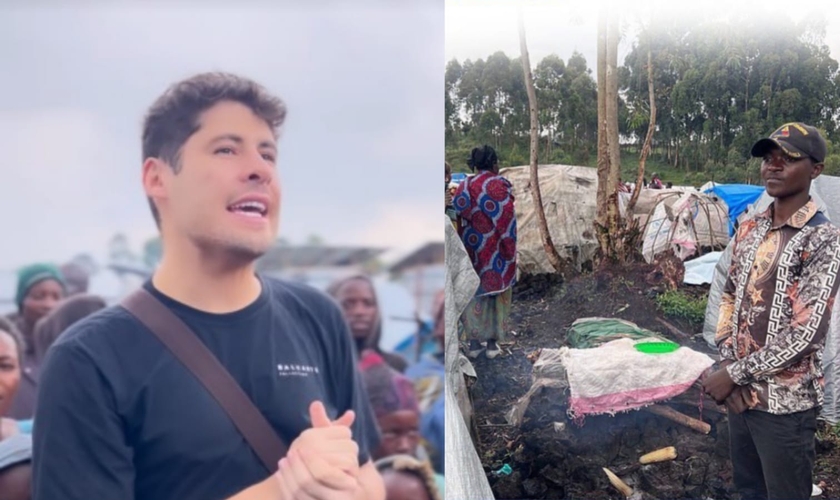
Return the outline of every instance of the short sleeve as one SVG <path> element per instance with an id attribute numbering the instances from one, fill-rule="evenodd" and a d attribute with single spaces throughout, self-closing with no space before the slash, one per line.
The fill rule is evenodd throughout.
<path id="1" fill-rule="evenodd" d="M 132 451 L 127 442 L 110 388 L 96 364 L 77 343 L 65 343 L 53 346 L 45 361 L 39 384 L 39 400 L 34 421 L 32 483 L 34 500 L 87 500 L 97 498 L 134 499 L 134 472 Z"/>

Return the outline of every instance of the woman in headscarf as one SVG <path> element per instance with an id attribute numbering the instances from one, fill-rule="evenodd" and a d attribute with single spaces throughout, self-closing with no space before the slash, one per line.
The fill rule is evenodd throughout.
<path id="1" fill-rule="evenodd" d="M 476 295 L 462 314 L 463 340 L 469 340 L 468 355 L 474 359 L 482 352 L 481 341 L 487 341 L 487 358 L 495 358 L 499 353 L 498 341 L 504 341 L 508 330 L 512 298 L 512 290 L 516 277 L 516 250 L 517 228 L 511 183 L 499 174 L 498 157 L 492 147 L 486 145 L 481 148 L 473 148 L 468 165 L 478 173 L 464 181 L 457 190 L 453 202 L 459 217 L 459 233 L 480 281 Z"/>
<path id="2" fill-rule="evenodd" d="M 441 500 L 445 498 L 444 485 L 437 482 L 427 463 L 422 462 L 410 456 L 404 455 L 394 455 L 377 461 L 376 466 L 384 481 L 386 490 L 386 500 Z"/>
<path id="3" fill-rule="evenodd" d="M 662 182 L 658 174 L 657 173 L 653 173 L 649 186 L 649 188 L 654 189 L 663 189 L 664 187 Z"/>
<path id="4" fill-rule="evenodd" d="M 21 377 L 20 356 L 23 349 L 22 340 L 15 326 L 7 318 L 0 317 L 0 441 L 19 431 L 17 423 L 9 416 L 12 405 L 18 392 Z"/>
<path id="5" fill-rule="evenodd" d="M 382 333 L 381 313 L 373 282 L 369 277 L 362 275 L 356 275 L 336 281 L 326 291 L 340 304 L 346 320 L 355 340 L 358 354 L 367 349 L 372 349 L 382 356 L 390 366 L 402 374 L 407 366 L 406 360 L 398 354 L 383 352 L 379 345 Z"/>
<path id="6" fill-rule="evenodd" d="M 34 331 L 36 323 L 50 312 L 65 295 L 65 287 L 63 278 L 58 268 L 49 264 L 33 264 L 20 270 L 18 274 L 18 283 L 16 295 L 17 312 L 9 317 L 22 335 L 24 342 L 24 349 L 22 359 L 22 372 L 20 389 L 9 414 L 14 418 L 24 420 L 33 418 L 40 367 L 40 362 L 34 355 Z"/>
<path id="7" fill-rule="evenodd" d="M 33 335 L 34 353 L 36 360 L 40 363 L 44 358 L 49 347 L 57 340 L 59 336 L 71 326 L 82 319 L 108 306 L 101 297 L 89 294 L 78 294 L 67 298 L 61 302 L 48 314 L 37 322 Z"/>
<path id="8" fill-rule="evenodd" d="M 378 354 L 370 349 L 362 353 L 360 361 L 360 369 L 367 393 L 380 430 L 380 443 L 373 449 L 372 456 L 375 461 L 394 455 L 407 455 L 418 458 L 430 451 L 421 446 L 420 423 L 421 417 L 413 384 L 410 379 L 390 368 Z M 437 475 L 436 479 L 442 483 L 444 477 Z"/>

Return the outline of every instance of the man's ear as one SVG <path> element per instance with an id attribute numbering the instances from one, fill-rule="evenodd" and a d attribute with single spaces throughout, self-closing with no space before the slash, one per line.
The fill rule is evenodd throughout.
<path id="1" fill-rule="evenodd" d="M 812 170 L 811 175 L 811 179 L 813 180 L 816 178 L 823 172 L 824 168 L 824 163 L 820 162 L 821 163 L 815 163 Z"/>
<path id="2" fill-rule="evenodd" d="M 144 162 L 142 168 L 142 183 L 146 196 L 152 199 L 166 198 L 166 188 L 164 180 L 164 176 L 167 172 L 164 170 L 170 168 L 165 162 L 158 158 L 147 158 Z"/>

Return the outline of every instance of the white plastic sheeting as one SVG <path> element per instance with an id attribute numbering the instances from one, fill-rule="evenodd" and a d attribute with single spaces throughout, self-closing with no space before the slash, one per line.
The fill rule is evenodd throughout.
<path id="1" fill-rule="evenodd" d="M 728 208 L 723 202 L 715 197 L 697 192 L 690 192 L 646 190 L 645 195 L 652 198 L 654 209 L 648 213 L 639 213 L 639 208 L 645 205 L 640 203 L 634 213 L 644 228 L 644 233 L 642 253 L 648 263 L 653 262 L 655 256 L 670 249 L 683 261 L 703 247 L 721 247 L 729 242 L 728 222 Z"/>
<path id="2" fill-rule="evenodd" d="M 469 432 L 467 423 L 471 418 L 471 409 L 466 389 L 458 344 L 457 326 L 460 315 L 477 290 L 479 281 L 460 239 L 448 218 L 444 216 L 446 231 L 445 239 L 447 267 L 445 281 L 446 298 L 445 309 L 446 333 L 446 394 L 445 413 L 446 417 L 445 436 L 446 447 L 445 454 L 445 477 L 447 498 L 470 500 L 486 500 L 494 498 Z"/>
<path id="3" fill-rule="evenodd" d="M 558 252 L 562 258 L 569 259 L 577 267 L 593 258 L 598 247 L 593 227 L 597 210 L 597 170 L 593 168 L 563 165 L 539 165 L 539 181 L 543 205 L 549 232 Z M 539 231 L 538 221 L 530 187 L 530 166 L 520 166 L 503 169 L 500 173 L 512 183 L 517 221 L 517 265 L 519 272 L 526 274 L 555 273 L 547 258 Z"/>
<path id="4" fill-rule="evenodd" d="M 824 405 L 821 411 L 820 418 L 834 424 L 840 422 L 840 307 L 834 307 L 827 334 L 823 360 L 825 378 Z M 719 309 L 722 292 L 728 274 L 731 260 L 732 246 L 731 241 L 715 267 L 715 271 L 710 290 L 704 325 L 703 336 L 709 345 L 714 346 L 714 340 L 719 314 Z M 811 195 L 820 210 L 836 225 L 840 221 L 840 177 L 820 176 L 812 183 Z M 765 192 L 739 219 L 739 223 L 767 209 L 774 199 Z M 834 304 L 840 304 L 840 293 Z"/>
<path id="5" fill-rule="evenodd" d="M 728 213 L 726 204 L 716 198 L 691 190 L 680 189 L 662 190 L 642 189 L 633 214 L 646 229 L 645 244 L 650 247 L 645 255 L 658 253 L 673 247 L 687 256 L 700 246 L 724 246 L 728 241 Z M 597 211 L 597 172 L 596 168 L 564 165 L 539 165 L 539 180 L 543 205 L 550 235 L 561 257 L 569 260 L 577 268 L 593 258 L 598 248 L 594 227 Z M 503 169 L 500 173 L 512 183 L 518 232 L 517 255 L 519 272 L 526 274 L 554 273 L 553 268 L 547 258 L 539 231 L 535 206 L 531 194 L 529 165 Z M 619 193 L 619 207 L 623 216 L 630 197 L 629 193 Z"/>
<path id="6" fill-rule="evenodd" d="M 712 252 L 698 258 L 685 262 L 685 273 L 683 282 L 686 284 L 695 285 L 710 284 L 713 279 L 715 271 L 715 267 L 722 256 L 723 252 Z"/>

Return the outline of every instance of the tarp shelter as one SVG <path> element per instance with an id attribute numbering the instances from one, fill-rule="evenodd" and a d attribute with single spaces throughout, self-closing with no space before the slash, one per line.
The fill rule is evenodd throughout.
<path id="1" fill-rule="evenodd" d="M 634 213 L 642 227 L 646 229 L 647 258 L 674 246 L 685 257 L 702 247 L 723 248 L 729 240 L 726 206 L 718 198 L 694 191 L 642 189 Z M 543 206 L 550 235 L 561 258 L 568 259 L 577 268 L 594 257 L 598 246 L 593 226 L 597 215 L 597 170 L 589 167 L 562 165 L 539 165 L 539 179 Z M 500 173 L 513 184 L 518 235 L 517 241 L 518 271 L 527 274 L 551 273 L 555 271 L 547 259 L 539 231 L 537 215 L 531 194 L 529 165 L 504 169 Z M 630 197 L 629 193 L 619 193 L 619 205 L 623 215 Z"/>
<path id="2" fill-rule="evenodd" d="M 825 376 L 825 400 L 820 417 L 833 424 L 840 422 L 840 307 L 834 307 L 826 339 L 826 345 L 823 357 L 823 364 Z M 719 311 L 722 292 L 728 274 L 732 251 L 731 242 L 724 251 L 716 266 L 709 294 L 704 326 L 703 336 L 709 345 L 713 346 L 719 315 Z M 813 181 L 810 194 L 820 210 L 835 224 L 840 223 L 840 177 L 822 175 Z M 756 202 L 740 215 L 739 223 L 767 209 L 774 200 L 764 191 Z"/>
<path id="3" fill-rule="evenodd" d="M 721 257 L 723 252 L 713 252 L 685 262 L 685 273 L 683 283 L 693 285 L 697 285 L 710 284 L 714 277 L 715 268 Z"/>
<path id="4" fill-rule="evenodd" d="M 714 196 L 695 191 L 642 189 L 632 215 L 639 221 L 639 226 L 643 232 L 643 245 L 642 252 L 646 262 L 651 263 L 656 255 L 671 249 L 683 260 L 695 254 L 698 250 L 723 248 L 729 241 L 727 207 L 720 199 Z M 626 206 L 630 198 L 630 194 L 621 192 L 619 202 L 622 213 L 626 211 Z"/>
<path id="5" fill-rule="evenodd" d="M 729 228 L 729 232 L 730 236 L 734 234 L 734 229 L 739 216 L 752 204 L 761 196 L 764 191 L 764 187 L 744 184 L 715 184 L 703 192 L 717 196 L 727 205 L 730 223 Z"/>
<path id="6" fill-rule="evenodd" d="M 568 259 L 579 269 L 583 263 L 593 259 L 598 246 L 593 227 L 597 210 L 597 172 L 595 168 L 563 165 L 540 165 L 538 171 L 543 206 L 550 235 L 561 258 Z M 517 255 L 519 272 L 527 274 L 538 274 L 555 272 L 547 258 L 539 231 L 537 214 L 531 193 L 529 165 L 502 169 L 500 173 L 512 183 L 517 221 Z"/>
<path id="7" fill-rule="evenodd" d="M 468 425 L 471 420 L 472 409 L 464 379 L 464 373 L 457 335 L 457 328 L 459 317 L 473 296 L 479 285 L 478 277 L 456 231 L 448 218 L 444 216 L 445 224 L 445 238 L 447 267 L 445 281 L 446 361 L 445 414 L 446 418 L 445 435 L 446 448 L 445 453 L 445 477 L 447 498 L 470 500 L 492 500 L 494 496 L 471 438 Z"/>
<path id="8" fill-rule="evenodd" d="M 464 173 L 452 173 L 451 178 L 451 182 L 457 184 L 459 184 L 463 182 L 467 178 L 468 174 Z"/>

